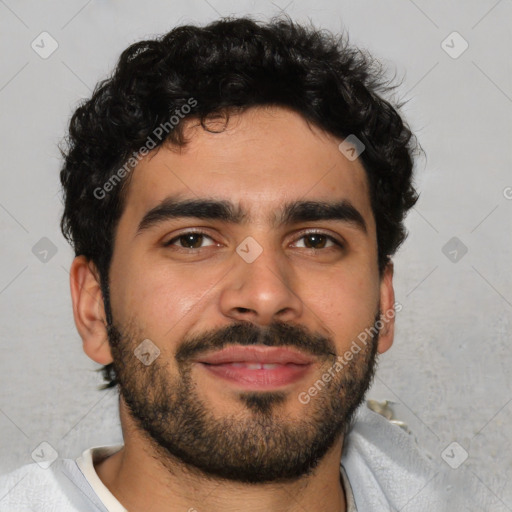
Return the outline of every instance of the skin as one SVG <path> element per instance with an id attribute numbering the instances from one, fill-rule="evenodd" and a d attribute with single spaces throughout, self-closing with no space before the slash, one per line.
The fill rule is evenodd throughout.
<path id="1" fill-rule="evenodd" d="M 185 148 L 162 147 L 146 156 L 133 171 L 125 208 L 117 227 L 110 276 L 112 316 L 130 340 L 150 338 L 162 351 L 157 361 L 168 363 L 166 378 L 175 383 L 179 372 L 174 355 L 184 338 L 245 320 L 263 328 L 276 321 L 302 326 L 331 340 L 338 356 L 344 354 L 358 334 L 374 324 L 376 311 L 386 312 L 394 309 L 393 265 L 390 261 L 381 277 L 378 272 L 376 231 L 365 172 L 359 159 L 350 162 L 337 148 L 341 140 L 308 123 L 298 114 L 282 107 L 257 107 L 232 116 L 226 130 L 217 134 L 208 132 L 188 121 L 185 132 L 190 142 Z M 288 482 L 269 482 L 256 485 L 222 479 L 187 470 L 178 460 L 162 462 L 162 455 L 133 419 L 121 395 L 120 411 L 125 447 L 95 467 L 100 478 L 121 503 L 131 511 L 236 511 L 345 511 L 346 503 L 338 472 L 344 437 L 340 434 L 311 474 Z M 86 354 L 97 363 L 108 364 L 115 360 L 109 343 L 99 276 L 93 264 L 80 255 L 72 263 L 70 280 L 75 322 Z M 192 218 L 168 220 L 136 236 L 137 227 L 144 214 L 166 197 L 180 192 L 184 198 L 212 198 L 229 200 L 244 207 L 251 214 L 246 226 Z M 332 200 L 349 199 L 362 215 L 369 229 L 365 234 L 352 224 L 336 220 L 308 222 L 271 229 L 268 220 L 286 201 L 299 200 Z M 235 387 L 195 366 L 189 370 L 196 395 L 216 419 L 236 416 L 241 422 L 257 412 L 250 410 Z M 308 407 L 297 399 L 298 394 L 309 389 L 333 363 L 320 358 L 305 378 L 285 388 L 285 400 L 274 406 L 275 417 L 293 424 L 310 418 L 323 393 L 312 397 Z M 186 228 L 199 228 L 208 235 L 199 252 L 162 246 Z M 303 230 L 318 230 L 345 243 L 345 249 L 335 248 L 329 241 L 324 249 L 311 250 L 303 237 Z M 254 238 L 264 251 L 249 265 L 235 250 L 248 235 Z M 378 336 L 377 352 L 381 354 L 390 348 L 394 335 L 394 317 L 385 322 Z M 368 366 L 365 360 L 349 368 Z"/>

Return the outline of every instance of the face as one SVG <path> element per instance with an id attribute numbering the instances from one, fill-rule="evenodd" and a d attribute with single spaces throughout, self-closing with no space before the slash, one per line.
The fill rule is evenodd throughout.
<path id="1" fill-rule="evenodd" d="M 192 470 L 248 483 L 295 479 L 310 472 L 339 439 L 370 384 L 377 352 L 384 352 L 392 342 L 392 329 L 358 342 L 358 336 L 374 325 L 381 311 L 392 306 L 394 300 L 389 270 L 381 279 L 378 273 L 376 232 L 364 169 L 358 160 L 350 161 L 337 148 L 341 141 L 310 125 L 299 115 L 284 108 L 255 108 L 231 117 L 225 130 L 212 133 L 189 121 L 185 129 L 189 144 L 181 149 L 162 147 L 137 164 L 127 191 L 126 205 L 116 232 L 110 275 L 110 301 L 113 323 L 108 329 L 109 353 L 102 363 L 113 361 L 120 386 L 121 396 L 137 426 L 158 453 L 163 465 L 182 461 Z M 359 350 L 349 361 L 344 355 L 356 340 Z M 147 364 L 135 355 L 143 348 Z M 254 349 L 250 352 L 229 352 L 233 348 Z"/>

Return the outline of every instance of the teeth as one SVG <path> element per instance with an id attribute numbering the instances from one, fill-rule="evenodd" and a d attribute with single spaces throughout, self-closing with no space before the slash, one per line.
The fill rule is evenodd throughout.
<path id="1" fill-rule="evenodd" d="M 261 369 L 270 370 L 277 368 L 282 365 L 275 363 L 264 364 L 260 363 L 242 363 L 239 362 L 235 363 L 230 363 L 230 367 L 231 366 L 235 368 L 246 368 L 250 370 L 257 370 Z"/>

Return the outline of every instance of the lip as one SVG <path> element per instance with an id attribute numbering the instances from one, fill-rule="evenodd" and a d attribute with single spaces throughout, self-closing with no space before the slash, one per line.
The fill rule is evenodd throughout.
<path id="1" fill-rule="evenodd" d="M 281 347 L 269 347 L 268 346 L 230 346 L 215 353 L 199 357 L 196 362 L 212 365 L 217 365 L 233 363 L 250 363 L 273 364 L 283 364 L 308 365 L 314 363 L 315 359 L 311 356 L 292 349 Z"/>
<path id="2" fill-rule="evenodd" d="M 208 374 L 243 389 L 250 390 L 268 390 L 292 384 L 303 378 L 308 374 L 315 361 L 313 357 L 288 348 L 278 347 L 269 347 L 261 346 L 231 346 L 215 353 L 200 357 L 195 361 L 201 367 L 205 369 Z M 253 368 L 257 365 L 273 365 L 268 368 Z M 252 365 L 251 369 L 246 365 Z"/>

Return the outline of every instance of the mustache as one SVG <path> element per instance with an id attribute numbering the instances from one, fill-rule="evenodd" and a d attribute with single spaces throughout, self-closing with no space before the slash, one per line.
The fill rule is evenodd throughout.
<path id="1" fill-rule="evenodd" d="M 175 356 L 179 363 L 186 362 L 192 358 L 212 350 L 220 350 L 227 346 L 236 345 L 249 346 L 259 344 L 271 347 L 293 347 L 314 356 L 326 358 L 337 356 L 333 340 L 318 333 L 313 333 L 303 326 L 276 321 L 266 326 L 259 326 L 250 322 L 237 322 L 218 329 L 212 329 L 185 339 L 180 345 Z"/>

